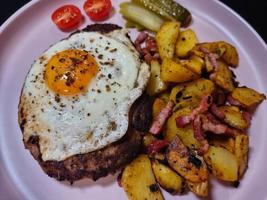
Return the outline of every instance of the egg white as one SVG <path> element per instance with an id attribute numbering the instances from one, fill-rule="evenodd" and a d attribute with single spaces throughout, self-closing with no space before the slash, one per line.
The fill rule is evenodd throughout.
<path id="1" fill-rule="evenodd" d="M 136 99 L 141 95 L 145 87 L 150 74 L 148 65 L 140 62 L 139 55 L 131 43 L 124 30 L 118 30 L 108 34 L 103 34 L 96 32 L 79 32 L 53 45 L 38 59 L 33 64 L 26 78 L 22 92 L 19 107 L 19 120 L 25 119 L 25 123 L 23 133 L 24 140 L 27 141 L 32 136 L 39 136 L 39 145 L 43 161 L 52 160 L 60 161 L 74 155 L 86 153 L 100 149 L 118 140 L 124 136 L 129 126 L 128 114 L 131 106 Z M 74 96 L 65 96 L 57 94 L 49 88 L 46 84 L 43 76 L 46 64 L 54 54 L 69 49 L 78 49 L 87 51 L 93 55 L 99 66 L 99 71 L 95 78 L 91 81 L 87 89 L 83 92 Z"/>

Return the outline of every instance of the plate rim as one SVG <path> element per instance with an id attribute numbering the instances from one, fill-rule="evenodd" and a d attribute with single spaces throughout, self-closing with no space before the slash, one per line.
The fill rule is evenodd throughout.
<path id="1" fill-rule="evenodd" d="M 29 2 L 25 4 L 17 10 L 5 21 L 4 22 L 0 27 L 0 34 L 12 23 L 15 19 L 29 8 L 35 4 L 39 2 L 40 2 L 40 0 L 32 1 L 33 0 L 29 1 Z"/>
<path id="2" fill-rule="evenodd" d="M 227 10 L 241 21 L 253 34 L 258 39 L 265 49 L 267 52 L 267 44 L 261 36 L 256 30 L 249 22 L 233 9 L 229 6 L 219 0 L 213 0 L 215 3 Z M 34 1 L 32 0 L 21 7 L 10 16 L 0 27 L 0 35 L 16 18 L 28 9 L 35 4 L 36 4 L 42 0 L 36 0 Z M 177 1 L 179 0 L 174 0 Z"/>
<path id="3" fill-rule="evenodd" d="M 248 29 L 259 42 L 265 50 L 267 53 L 267 45 L 263 39 L 259 34 L 253 27 L 250 23 L 249 23 L 240 15 L 231 8 L 222 2 L 218 0 L 214 0 L 214 3 L 221 7 L 227 11 L 229 12 L 235 17 L 244 25 L 248 28 Z M 37 4 L 42 1 L 40 0 L 34 0 L 27 3 L 11 15 L 0 27 L 0 34 L 2 34 L 18 17 L 26 11 L 36 4 Z M 16 186 L 15 187 L 14 189 L 20 194 L 22 198 L 25 198 L 25 193 L 19 189 L 19 187 L 15 185 L 15 181 L 11 179 L 11 183 Z M 6 168 L 7 167 L 5 163 L 3 165 L 4 170 L 7 171 Z M 7 176 L 9 179 L 10 175 L 9 172 Z"/>

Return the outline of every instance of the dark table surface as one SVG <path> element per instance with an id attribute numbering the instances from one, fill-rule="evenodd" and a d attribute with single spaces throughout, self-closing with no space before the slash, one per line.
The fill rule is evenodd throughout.
<path id="1" fill-rule="evenodd" d="M 267 14 L 266 9 L 267 11 L 267 4 L 263 2 L 265 1 L 263 0 L 253 0 L 255 1 L 249 0 L 220 0 L 229 6 L 233 9 L 238 13 L 252 25 L 265 41 L 267 44 Z M 0 6 L 0 25 L 11 15 L 18 9 L 29 1 L 30 0 L 7 0 L 9 1 L 5 1 L 5 3 Z"/>

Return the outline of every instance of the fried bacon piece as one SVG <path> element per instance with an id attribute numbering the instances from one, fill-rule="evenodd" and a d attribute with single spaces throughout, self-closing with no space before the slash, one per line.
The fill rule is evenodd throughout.
<path id="1" fill-rule="evenodd" d="M 207 131 L 216 134 L 222 134 L 227 136 L 234 137 L 238 135 L 243 134 L 242 132 L 236 129 L 230 127 L 217 120 L 211 113 L 207 113 L 206 115 L 202 115 L 201 120 L 202 118 L 202 127 L 204 131 Z"/>
<path id="2" fill-rule="evenodd" d="M 168 103 L 166 105 L 160 112 L 156 118 L 153 122 L 151 127 L 149 131 L 150 133 L 155 134 L 155 135 L 160 133 L 165 123 L 168 118 L 172 113 L 172 110 L 174 106 L 174 102 L 172 101 L 168 101 Z"/>
<path id="3" fill-rule="evenodd" d="M 193 123 L 194 137 L 198 140 L 200 141 L 205 139 L 203 130 L 202 126 L 201 117 L 199 114 L 194 120 Z"/>
<path id="4" fill-rule="evenodd" d="M 151 142 L 148 147 L 147 150 L 147 151 L 149 154 L 153 154 L 158 152 L 167 147 L 168 145 L 168 141 L 166 140 L 156 140 L 152 142 Z"/>
<path id="5" fill-rule="evenodd" d="M 213 133 L 216 134 L 224 134 L 226 132 L 227 128 L 227 126 L 216 120 L 212 114 L 209 114 L 209 117 L 205 116 L 207 115 L 202 115 L 202 127 L 204 131 L 208 131 Z"/>
<path id="6" fill-rule="evenodd" d="M 176 119 L 176 123 L 177 127 L 181 128 L 190 123 L 191 122 L 193 122 L 194 137 L 202 144 L 199 150 L 198 151 L 199 154 L 203 154 L 208 150 L 209 146 L 208 142 L 207 141 L 204 136 L 204 131 L 202 127 L 201 116 L 201 114 L 206 112 L 209 108 L 212 103 L 212 99 L 211 95 L 204 95 L 200 103 L 199 107 L 195 108 L 191 113 L 190 115 L 186 116 L 181 116 L 177 118 Z"/>
<path id="7" fill-rule="evenodd" d="M 248 111 L 244 111 L 243 110 L 242 115 L 246 121 L 248 125 L 248 127 L 249 127 L 251 123 L 252 117 L 251 113 L 247 112 Z"/>
<path id="8" fill-rule="evenodd" d="M 218 55 L 210 52 L 205 48 L 204 47 L 200 47 L 200 51 L 201 51 L 208 56 L 208 58 L 214 70 L 216 71 L 217 67 L 218 67 L 217 61 Z"/>
<path id="9" fill-rule="evenodd" d="M 134 44 L 136 48 L 139 53 L 142 53 L 142 49 L 141 45 L 144 43 L 148 36 L 149 35 L 145 32 L 141 32 L 138 36 L 134 43 Z"/>
<path id="10" fill-rule="evenodd" d="M 222 111 L 218 109 L 217 105 L 213 104 L 212 104 L 210 108 L 211 111 L 213 115 L 214 115 L 220 119 L 223 120 L 225 119 L 225 115 L 223 111 L 222 113 Z"/>
<path id="11" fill-rule="evenodd" d="M 194 120 L 197 116 L 198 115 L 203 113 L 207 111 L 209 108 L 212 102 L 212 96 L 209 94 L 203 96 L 201 101 L 199 107 L 195 108 L 191 113 L 190 115 L 185 116 L 181 116 L 177 118 L 176 119 L 176 123 L 177 127 L 182 128 Z"/>
<path id="12" fill-rule="evenodd" d="M 205 138 L 203 128 L 202 129 L 201 115 L 199 115 L 194 119 L 193 124 L 194 137 L 200 142 L 201 146 L 198 150 L 197 149 L 199 155 L 202 155 L 208 151 L 209 145 L 208 141 Z"/>
<path id="13" fill-rule="evenodd" d="M 145 32 L 141 32 L 138 36 L 134 43 L 135 46 L 137 50 L 142 56 L 147 63 L 149 63 L 153 60 L 156 60 L 160 58 L 158 51 L 158 49 L 156 43 L 155 38 L 151 36 L 149 36 L 149 34 Z"/>
<path id="14" fill-rule="evenodd" d="M 228 103 L 231 105 L 235 106 L 242 107 L 242 103 L 235 99 L 230 95 L 228 95 L 227 98 Z"/>

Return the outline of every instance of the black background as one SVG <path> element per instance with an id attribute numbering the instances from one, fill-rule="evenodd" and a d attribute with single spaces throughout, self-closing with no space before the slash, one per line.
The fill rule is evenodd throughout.
<path id="1" fill-rule="evenodd" d="M 264 0 L 220 0 L 229 6 L 233 9 L 249 22 L 252 25 L 265 41 L 267 44 L 267 6 L 266 1 L 264 4 Z M 18 9 L 26 3 L 30 1 L 28 0 L 7 0 L 9 1 L 4 1 L 0 7 L 0 24 L 1 24 L 11 15 Z"/>

